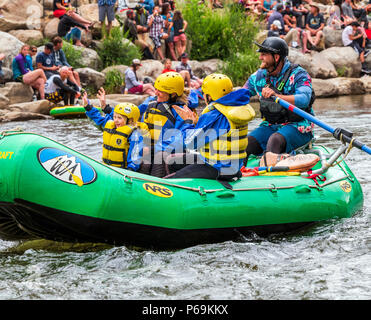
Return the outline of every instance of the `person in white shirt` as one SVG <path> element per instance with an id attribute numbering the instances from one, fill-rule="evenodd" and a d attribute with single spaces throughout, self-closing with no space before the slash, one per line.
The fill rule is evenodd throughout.
<path id="1" fill-rule="evenodd" d="M 362 63 L 362 67 L 361 72 L 369 74 L 371 72 L 368 68 L 365 62 L 365 58 L 369 53 L 370 51 L 365 49 L 366 39 L 367 38 L 365 33 L 358 22 L 355 21 L 351 23 L 346 27 L 345 27 L 342 33 L 342 40 L 344 46 L 351 46 L 359 55 L 360 62 Z"/>

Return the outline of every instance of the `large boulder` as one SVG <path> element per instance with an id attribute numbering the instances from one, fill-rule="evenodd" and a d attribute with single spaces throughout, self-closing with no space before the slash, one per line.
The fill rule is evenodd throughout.
<path id="1" fill-rule="evenodd" d="M 6 108 L 9 104 L 9 100 L 4 94 L 0 93 L 0 109 L 2 109 Z"/>
<path id="2" fill-rule="evenodd" d="M 17 103 L 9 105 L 8 109 L 12 111 L 17 111 L 35 113 L 47 115 L 49 115 L 50 110 L 52 106 L 51 107 L 51 103 L 47 100 L 40 100 L 36 101 L 20 103 Z"/>
<path id="3" fill-rule="evenodd" d="M 50 20 L 46 23 L 46 24 L 43 31 L 45 37 L 51 39 L 55 36 L 59 35 L 58 34 L 58 30 L 59 18 L 54 18 Z"/>
<path id="4" fill-rule="evenodd" d="M 21 102 L 28 102 L 32 101 L 33 94 L 34 92 L 32 88 L 28 85 L 18 82 L 10 82 L 6 83 L 4 88 L 0 88 L 0 94 L 2 94 L 8 98 L 9 100 L 9 104 L 13 104 Z"/>
<path id="5" fill-rule="evenodd" d="M 317 52 L 315 52 L 311 55 L 307 54 L 303 54 L 300 50 L 296 49 L 290 48 L 288 57 L 289 61 L 293 63 L 298 64 L 305 69 L 309 73 L 312 78 L 319 78 L 324 79 L 337 77 L 337 72 L 333 64 L 327 59 L 319 56 Z"/>
<path id="6" fill-rule="evenodd" d="M 110 94 L 106 95 L 106 97 L 107 100 L 111 100 L 115 101 L 119 103 L 126 102 L 132 103 L 138 106 L 142 103 L 143 103 L 146 98 L 148 98 L 148 95 L 130 94 Z"/>
<path id="7" fill-rule="evenodd" d="M 335 30 L 327 26 L 323 28 L 323 30 L 325 42 L 325 46 L 326 48 L 333 47 L 341 47 L 343 46 L 342 37 L 342 33 L 343 29 L 337 30 Z"/>
<path id="8" fill-rule="evenodd" d="M 41 42 L 43 39 L 43 35 L 41 31 L 37 30 L 24 30 L 21 29 L 17 30 L 13 30 L 8 33 L 12 35 L 22 42 L 26 43 L 35 42 Z"/>
<path id="9" fill-rule="evenodd" d="M 102 70 L 102 72 L 105 76 L 109 71 L 118 70 L 121 74 L 123 77 L 126 70 L 129 67 L 125 65 L 113 65 L 115 66 L 110 66 Z"/>
<path id="10" fill-rule="evenodd" d="M 100 70 L 102 66 L 102 61 L 98 54 L 95 50 L 87 48 L 82 48 L 78 46 L 74 46 L 74 48 L 81 51 L 82 52 L 81 63 L 83 66 L 91 68 L 96 70 Z"/>
<path id="11" fill-rule="evenodd" d="M 312 79 L 313 88 L 315 91 L 317 97 L 326 97 L 344 95 L 352 95 L 363 94 L 367 92 L 367 80 L 362 80 L 359 78 L 351 78 L 337 77 L 339 78 L 329 79 L 324 80 L 322 79 Z"/>
<path id="12" fill-rule="evenodd" d="M 11 68 L 12 61 L 14 57 L 18 54 L 19 54 L 20 50 L 24 43 L 19 40 L 15 37 L 8 33 L 0 31 L 0 47 L 1 53 L 5 53 L 5 58 L 3 61 L 3 67 L 6 67 Z"/>
<path id="13" fill-rule="evenodd" d="M 97 71 L 90 68 L 80 68 L 74 70 L 79 74 L 82 85 L 82 87 L 89 86 L 90 86 L 97 90 L 98 89 L 103 86 L 103 85 L 105 81 L 105 74 L 102 73 Z"/>
<path id="14" fill-rule="evenodd" d="M 361 63 L 358 55 L 353 48 L 349 47 L 332 47 L 321 51 L 318 55 L 318 59 L 326 59 L 330 61 L 334 66 L 337 70 L 338 74 L 347 77 L 359 77 L 361 68 Z"/>
<path id="15" fill-rule="evenodd" d="M 51 117 L 49 116 L 37 113 L 18 111 L 9 111 L 11 112 L 1 113 L 0 116 L 0 122 L 19 121 L 24 121 L 42 119 L 50 119 Z"/>
<path id="16" fill-rule="evenodd" d="M 0 0 L 0 7 L 3 8 L 2 10 L 4 17 L 0 21 L 0 30 L 7 32 L 11 30 L 20 29 L 41 29 L 41 19 L 43 15 L 43 6 L 36 0 Z"/>
<path id="17" fill-rule="evenodd" d="M 367 75 L 362 76 L 359 80 L 362 81 L 366 91 L 366 93 L 371 93 L 371 77 Z"/>
<path id="18" fill-rule="evenodd" d="M 164 68 L 164 66 L 160 61 L 156 60 L 143 60 L 141 61 L 142 67 L 138 68 L 137 75 L 139 80 L 143 80 L 144 77 L 147 76 L 152 78 L 155 79 L 161 74 Z"/>

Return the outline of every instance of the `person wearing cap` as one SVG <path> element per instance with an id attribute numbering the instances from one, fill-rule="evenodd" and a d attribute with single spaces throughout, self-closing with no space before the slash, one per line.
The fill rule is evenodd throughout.
<path id="1" fill-rule="evenodd" d="M 45 44 L 43 52 L 39 52 L 36 57 L 36 67 L 43 70 L 47 79 L 48 79 L 53 75 L 58 74 L 58 69 L 59 71 L 60 66 L 55 65 L 55 61 L 53 55 L 52 56 L 53 48 L 54 47 L 52 43 L 49 42 Z"/>
<path id="2" fill-rule="evenodd" d="M 298 31 L 298 28 L 294 28 L 290 29 L 290 31 L 285 34 L 279 20 L 274 20 L 272 24 L 271 23 L 271 28 L 268 32 L 268 37 L 279 37 L 285 40 L 287 44 L 295 48 L 299 48 L 300 38 L 300 31 Z M 304 53 L 308 52 L 306 45 L 306 42 L 303 42 L 303 47 L 302 52 Z M 303 33 L 303 39 L 307 37 L 306 33 Z"/>
<path id="3" fill-rule="evenodd" d="M 201 87 L 202 83 L 202 79 L 201 79 L 194 75 L 191 67 L 188 62 L 189 58 L 187 53 L 183 53 L 180 57 L 181 61 L 180 62 L 176 67 L 176 72 L 180 73 L 184 79 L 188 87 L 195 89 L 197 89 Z"/>
<path id="4" fill-rule="evenodd" d="M 278 20 L 280 21 L 282 27 L 286 26 L 285 25 L 282 14 L 284 9 L 284 6 L 280 3 L 276 5 L 275 9 L 270 15 L 268 18 L 267 23 L 267 29 L 270 30 L 270 27 L 273 22 L 273 21 Z M 285 28 L 284 31 L 286 31 Z M 288 32 L 288 29 L 287 30 Z"/>
<path id="5" fill-rule="evenodd" d="M 100 102 L 101 108 L 106 114 L 101 116 L 101 112 L 90 103 L 86 91 L 83 96 L 83 101 L 86 115 L 103 131 L 103 146 L 102 159 L 105 164 L 133 171 L 138 171 L 142 163 L 143 151 L 145 147 L 143 143 L 143 133 L 138 122 L 140 115 L 139 109 L 135 104 L 129 103 L 120 103 L 113 108 L 106 104 L 105 93 L 104 89 L 100 88 L 97 95 Z"/>
<path id="6" fill-rule="evenodd" d="M 320 43 L 321 39 L 323 36 L 323 31 L 322 31 L 325 25 L 323 16 L 320 12 L 320 8 L 316 4 L 312 3 L 310 5 L 310 12 L 307 17 L 305 28 L 306 28 L 307 39 L 303 39 L 303 43 L 308 41 L 315 50 L 316 50 L 319 43 Z"/>
<path id="7" fill-rule="evenodd" d="M 304 145 L 312 140 L 313 136 L 312 130 L 314 125 L 307 120 L 283 108 L 271 98 L 277 96 L 303 110 L 307 112 L 313 113 L 312 106 L 315 97 L 313 91 L 311 78 L 307 71 L 298 65 L 292 64 L 288 59 L 288 45 L 283 39 L 276 37 L 269 37 L 260 44 L 255 42 L 258 47 L 259 59 L 261 62 L 260 68 L 250 76 L 244 86 L 248 91 L 250 97 L 258 95 L 260 99 L 260 110 L 263 120 L 258 128 L 249 133 L 248 137 L 247 158 L 250 154 L 261 155 L 265 152 L 270 152 L 275 154 L 288 153 L 297 148 Z"/>
<path id="8" fill-rule="evenodd" d="M 365 49 L 366 43 L 367 38 L 365 32 L 361 29 L 360 24 L 356 21 L 354 21 L 344 28 L 342 33 L 342 37 L 343 45 L 352 47 L 356 51 L 359 56 L 360 61 L 362 66 L 360 71 L 363 73 L 370 74 L 371 72 L 368 68 L 364 58 L 371 52 Z"/>
<path id="9" fill-rule="evenodd" d="M 144 83 L 138 81 L 138 78 L 136 72 L 142 65 L 139 59 L 133 59 L 132 64 L 131 66 L 126 69 L 125 74 L 125 86 L 128 93 L 133 94 L 147 94 L 151 96 L 155 96 L 155 89 L 151 83 L 142 84 Z"/>
<path id="10" fill-rule="evenodd" d="M 255 116 L 255 111 L 249 104 L 249 91 L 243 88 L 233 91 L 233 84 L 230 78 L 223 74 L 214 73 L 207 76 L 204 80 L 202 86 L 203 95 L 207 105 L 203 111 L 196 125 L 193 113 L 188 107 L 181 108 L 174 106 L 175 110 L 184 121 L 182 125 L 179 129 L 183 135 L 184 143 L 188 149 L 195 150 L 198 152 L 195 162 L 188 164 L 186 163 L 184 167 L 167 178 L 194 178 L 215 179 L 223 181 L 230 181 L 238 179 L 241 175 L 240 170 L 246 155 L 248 124 Z"/>

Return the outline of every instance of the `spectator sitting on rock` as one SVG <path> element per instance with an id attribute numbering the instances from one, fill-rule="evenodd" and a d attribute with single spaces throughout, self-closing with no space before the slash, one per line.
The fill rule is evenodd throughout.
<path id="1" fill-rule="evenodd" d="M 81 32 L 80 28 L 85 28 L 88 32 L 88 28 L 72 19 L 71 17 L 67 15 L 63 15 L 60 20 L 58 26 L 58 35 L 68 41 L 72 41 L 75 45 L 84 47 L 84 46 L 81 42 Z"/>
<path id="2" fill-rule="evenodd" d="M 45 84 L 45 98 L 49 101 L 56 104 L 63 100 L 65 106 L 69 105 L 73 106 L 75 102 L 75 98 L 79 98 L 81 94 L 80 89 L 76 84 L 72 82 L 68 79 L 71 75 L 71 71 L 68 67 L 64 66 L 59 69 L 58 73 L 50 77 Z"/>
<path id="3" fill-rule="evenodd" d="M 278 20 L 280 21 L 282 27 L 283 26 L 284 28 L 285 24 L 282 13 L 284 9 L 284 6 L 280 3 L 276 5 L 275 9 L 272 13 L 268 18 L 267 23 L 267 29 L 270 30 L 270 27 L 273 22 L 273 21 Z M 289 31 L 288 27 L 285 28 L 287 28 L 287 32 Z M 283 30 L 286 31 L 286 29 Z"/>
<path id="4" fill-rule="evenodd" d="M 53 38 L 53 45 L 54 45 L 52 54 L 53 54 L 55 65 L 60 66 L 60 67 L 65 66 L 69 68 L 71 72 L 69 80 L 73 82 L 80 88 L 81 88 L 81 84 L 80 79 L 78 72 L 73 70 L 72 66 L 69 64 L 67 60 L 64 52 L 62 48 L 63 46 L 63 39 L 58 36 L 57 36 Z"/>
<path id="5" fill-rule="evenodd" d="M 56 65 L 55 64 L 54 58 L 52 54 L 53 50 L 53 44 L 49 42 L 45 44 L 43 52 L 39 52 L 36 57 L 36 65 L 38 69 L 42 69 L 44 72 L 47 79 L 51 77 L 52 75 L 57 74 L 60 67 Z"/>
<path id="6" fill-rule="evenodd" d="M 84 26 L 82 27 L 88 30 L 88 28 L 95 24 L 85 19 L 76 13 L 73 8 L 71 4 L 72 0 L 53 0 L 53 15 L 58 18 L 60 18 L 64 16 L 64 15 L 68 15 L 70 17 L 76 22 Z"/>
<path id="7" fill-rule="evenodd" d="M 271 29 L 268 32 L 268 37 L 275 36 L 279 37 L 285 40 L 286 43 L 290 46 L 297 48 L 299 47 L 300 39 L 300 30 L 301 29 L 297 28 L 290 29 L 288 33 L 286 35 L 283 29 L 279 20 L 275 20 L 271 25 Z M 302 51 L 304 53 L 308 51 L 306 47 L 304 47 Z M 306 33 L 303 33 L 303 37 L 306 37 Z"/>
<path id="8" fill-rule="evenodd" d="M 161 15 L 164 20 L 165 27 L 165 31 L 169 36 L 165 41 L 169 49 L 170 55 L 173 60 L 177 60 L 176 54 L 175 53 L 174 36 L 173 17 L 173 13 L 171 12 L 171 8 L 170 4 L 166 2 L 167 3 L 163 3 L 161 11 Z"/>
<path id="9" fill-rule="evenodd" d="M 324 19 L 323 15 L 318 11 L 320 11 L 319 7 L 315 4 L 312 3 L 310 6 L 311 6 L 310 14 L 308 14 L 306 24 L 306 29 L 307 39 L 302 41 L 307 41 L 310 43 L 314 50 L 318 50 L 317 46 L 320 42 L 322 37 L 323 37 Z"/>
<path id="10" fill-rule="evenodd" d="M 302 0 L 292 0 L 292 11 L 296 18 L 298 28 L 305 28 L 305 26 L 306 18 L 309 12 L 304 6 L 302 2 Z"/>
<path id="11" fill-rule="evenodd" d="M 147 94 L 151 96 L 155 96 L 155 89 L 151 83 L 146 83 L 144 84 L 138 81 L 137 75 L 136 72 L 142 65 L 139 59 L 134 59 L 131 66 L 126 69 L 125 74 L 125 86 L 128 92 L 128 93 L 133 94 L 139 93 L 140 94 Z"/>
<path id="12" fill-rule="evenodd" d="M 32 70 L 32 64 L 29 59 L 25 59 L 29 53 L 30 46 L 26 44 L 21 47 L 20 53 L 13 59 L 12 64 L 13 78 L 15 81 L 23 83 L 29 85 L 38 91 L 41 99 L 45 99 L 44 89 L 45 83 L 47 80 L 43 70 L 41 69 Z"/>
<path id="13" fill-rule="evenodd" d="M 165 27 L 163 19 L 159 13 L 159 7 L 155 6 L 153 10 L 153 14 L 148 17 L 148 21 L 147 22 L 150 29 L 149 32 L 149 36 L 152 40 L 154 42 L 155 48 L 159 56 L 160 60 L 163 60 L 164 58 L 162 51 L 162 44 L 161 40 L 163 39 L 167 39 L 168 38 L 168 34 L 164 32 L 164 27 Z"/>
<path id="14" fill-rule="evenodd" d="M 99 20 L 101 24 L 102 31 L 103 37 L 104 39 L 106 36 L 110 36 L 110 33 L 112 28 L 112 24 L 115 19 L 115 12 L 114 8 L 116 1 L 117 0 L 98 0 L 98 6 Z M 107 22 L 106 29 L 104 32 L 103 28 L 103 25 L 105 22 L 106 17 L 107 17 Z"/>
<path id="15" fill-rule="evenodd" d="M 5 82 L 4 78 L 4 74 L 2 70 L 2 64 L 5 57 L 5 54 L 1 53 L 0 54 L 0 84 L 4 84 Z"/>
<path id="16" fill-rule="evenodd" d="M 285 24 L 285 30 L 287 33 L 290 29 L 298 27 L 297 26 L 297 21 L 295 16 L 293 12 L 289 6 L 286 6 L 283 11 L 282 13 Z"/>
<path id="17" fill-rule="evenodd" d="M 188 63 L 188 55 L 187 53 L 183 53 L 180 58 L 181 58 L 181 62 L 176 66 L 176 72 L 180 73 L 185 81 L 188 87 L 195 89 L 196 89 L 200 88 L 202 84 L 202 80 L 195 76 L 189 64 Z"/>
<path id="18" fill-rule="evenodd" d="M 187 27 L 187 21 L 183 19 L 182 14 L 179 10 L 175 10 L 172 24 L 174 28 L 174 40 L 176 48 L 177 53 L 179 56 L 181 55 L 185 52 L 187 43 L 187 38 L 185 32 L 185 31 Z"/>
<path id="19" fill-rule="evenodd" d="M 172 69 L 172 63 L 171 59 L 167 58 L 166 58 L 163 63 L 164 63 L 164 68 L 162 72 L 162 73 L 171 72 L 176 72 L 176 70 Z"/>
<path id="20" fill-rule="evenodd" d="M 354 16 L 360 21 L 360 25 L 365 28 L 367 29 L 368 27 L 368 22 L 367 11 L 367 7 L 363 8 L 356 3 L 359 2 L 355 0 L 351 0 L 350 3 Z M 370 5 L 369 4 L 370 11 L 371 10 Z"/>
<path id="21" fill-rule="evenodd" d="M 32 57 L 35 56 L 36 56 L 37 52 L 37 47 L 34 45 L 30 45 L 29 55 L 26 56 L 26 60 L 27 58 L 29 65 L 33 68 L 30 70 L 34 70 L 33 60 Z"/>
<path id="22" fill-rule="evenodd" d="M 143 57 L 147 59 L 154 59 L 151 50 L 149 46 L 145 41 L 138 38 L 138 27 L 136 24 L 135 17 L 135 13 L 132 9 L 128 9 L 126 12 L 127 18 L 125 22 L 123 27 L 124 33 L 128 32 L 128 38 L 136 45 L 140 47 L 143 53 Z"/>
<path id="23" fill-rule="evenodd" d="M 345 27 L 342 33 L 342 37 L 343 45 L 352 47 L 359 55 L 360 63 L 361 61 L 362 67 L 361 72 L 368 74 L 370 74 L 371 72 L 368 68 L 364 58 L 371 52 L 365 49 L 366 40 L 366 36 L 364 31 L 361 27 L 360 29 L 360 25 L 356 20 L 346 27 Z"/>
<path id="24" fill-rule="evenodd" d="M 345 21 L 351 22 L 356 21 L 356 18 L 353 11 L 351 4 L 351 0 L 344 0 L 344 1 L 341 5 L 342 13 Z"/>

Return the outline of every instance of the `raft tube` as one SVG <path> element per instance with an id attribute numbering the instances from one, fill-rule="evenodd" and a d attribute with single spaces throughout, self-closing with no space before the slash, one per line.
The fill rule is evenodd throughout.
<path id="1" fill-rule="evenodd" d="M 363 194 L 359 182 L 344 161 L 330 168 L 324 175 L 325 179 L 316 181 L 301 176 L 285 175 L 243 177 L 238 181 L 230 182 L 231 189 L 215 180 L 201 179 L 163 179 L 108 166 L 51 139 L 37 134 L 15 131 L 0 134 L 0 236 L 4 239 L 41 238 L 51 240 L 73 242 L 99 242 L 117 245 L 132 245 L 151 248 L 166 249 L 182 248 L 199 244 L 233 240 L 254 231 L 259 235 L 291 231 L 318 221 L 350 217 L 363 207 Z M 333 151 L 321 145 L 314 145 L 313 149 L 329 154 Z M 255 158 L 247 162 L 248 167 L 257 167 L 259 159 Z"/>
<path id="2" fill-rule="evenodd" d="M 56 118 L 75 118 L 86 117 L 85 111 L 86 111 L 83 106 L 64 106 L 60 107 L 55 107 L 50 110 L 50 115 Z M 100 110 L 102 109 L 99 107 L 95 107 Z"/>

